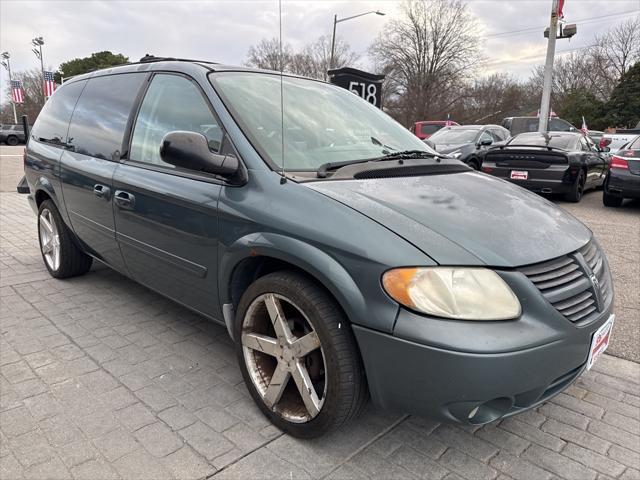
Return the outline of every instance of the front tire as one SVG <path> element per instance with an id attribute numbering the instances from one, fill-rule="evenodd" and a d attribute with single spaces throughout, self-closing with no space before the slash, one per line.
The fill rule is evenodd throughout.
<path id="1" fill-rule="evenodd" d="M 46 200 L 41 203 L 38 213 L 38 234 L 41 253 L 46 267 L 50 274 L 55 278 L 66 278 L 83 274 L 89 270 L 92 264 L 92 258 L 80 250 L 73 240 L 72 234 L 62 219 L 60 214 L 52 200 Z"/>
<path id="2" fill-rule="evenodd" d="M 586 176 L 584 170 L 580 170 L 578 177 L 572 188 L 571 192 L 567 193 L 565 197 L 567 201 L 576 203 L 580 202 L 584 192 L 584 188 L 586 180 Z"/>
<path id="3" fill-rule="evenodd" d="M 322 288 L 306 277 L 296 272 L 280 271 L 261 277 L 250 286 L 243 295 L 238 306 L 234 335 L 237 354 L 245 382 L 255 402 L 274 425 L 295 437 L 306 438 L 317 437 L 341 425 L 358 414 L 367 398 L 366 380 L 355 340 L 343 312 L 333 298 Z"/>
<path id="4" fill-rule="evenodd" d="M 6 140 L 6 144 L 10 146 L 16 146 L 19 142 L 18 138 L 14 136 L 8 136 Z"/>

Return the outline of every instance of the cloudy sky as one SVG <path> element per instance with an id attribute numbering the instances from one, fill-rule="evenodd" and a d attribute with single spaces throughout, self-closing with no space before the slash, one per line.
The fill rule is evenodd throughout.
<path id="1" fill-rule="evenodd" d="M 157 55 L 207 59 L 230 64 L 241 64 L 245 59 L 248 48 L 263 38 L 276 36 L 278 31 L 278 0 L 251 1 L 247 0 L 154 0 L 56 1 L 0 0 L 0 50 L 10 52 L 12 69 L 16 71 L 38 67 L 39 62 L 31 51 L 30 40 L 37 35 L 45 38 L 44 53 L 45 65 L 54 69 L 62 62 L 103 50 L 121 53 L 135 61 L 146 53 Z M 483 46 L 487 60 L 486 72 L 506 71 L 525 79 L 533 67 L 543 62 L 546 43 L 541 33 L 548 22 L 551 0 L 468 0 L 468 8 L 480 20 Z M 338 35 L 348 42 L 361 56 L 360 68 L 372 67 L 367 55 L 367 47 L 391 18 L 398 15 L 400 3 L 390 0 L 334 1 L 283 1 L 283 39 L 296 47 L 300 47 L 322 35 L 331 33 L 333 14 L 344 17 L 372 10 L 381 10 L 386 16 L 368 15 L 338 25 Z M 577 49 L 590 45 L 596 34 L 640 12 L 640 0 L 565 0 L 565 20 L 578 23 L 578 35 L 572 39 L 558 42 L 557 51 Z M 5 88 L 6 72 L 2 68 L 2 92 Z"/>

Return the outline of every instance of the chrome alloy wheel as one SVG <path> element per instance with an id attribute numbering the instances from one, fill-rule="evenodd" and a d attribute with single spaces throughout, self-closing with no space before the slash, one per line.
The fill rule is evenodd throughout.
<path id="1" fill-rule="evenodd" d="M 295 423 L 302 423 L 310 421 L 320 413 L 326 396 L 327 384 L 326 361 L 319 337 L 312 324 L 302 310 L 286 297 L 276 294 L 268 293 L 259 296 L 251 303 L 243 320 L 241 340 L 246 367 L 253 383 L 266 406 L 287 421 Z"/>
<path id="2" fill-rule="evenodd" d="M 54 218 L 50 210 L 45 208 L 41 212 L 39 216 L 39 229 L 41 250 L 46 262 L 50 269 L 55 271 L 59 269 L 60 265 L 60 258 L 61 252 L 59 235 Z"/>

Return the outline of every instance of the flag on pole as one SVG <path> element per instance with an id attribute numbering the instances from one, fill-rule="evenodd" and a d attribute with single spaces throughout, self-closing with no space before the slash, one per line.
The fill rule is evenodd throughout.
<path id="1" fill-rule="evenodd" d="M 54 92 L 56 87 L 54 79 L 54 75 L 53 72 L 44 71 L 44 87 L 45 95 L 46 97 L 50 97 L 52 96 Z"/>
<path id="2" fill-rule="evenodd" d="M 582 116 L 582 121 L 583 119 L 581 130 L 583 133 L 583 134 L 587 135 L 588 133 L 588 129 L 584 116 Z"/>
<path id="3" fill-rule="evenodd" d="M 558 0 L 558 6 L 557 15 L 559 19 L 563 19 L 564 17 L 563 11 L 564 3 L 565 3 L 564 0 Z"/>
<path id="4" fill-rule="evenodd" d="M 11 87 L 12 99 L 13 103 L 20 104 L 24 103 L 24 91 L 21 82 L 17 80 L 11 80 Z"/>

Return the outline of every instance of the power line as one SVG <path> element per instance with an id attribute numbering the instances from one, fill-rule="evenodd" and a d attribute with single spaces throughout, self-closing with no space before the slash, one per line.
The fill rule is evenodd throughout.
<path id="1" fill-rule="evenodd" d="M 485 67 L 492 67 L 501 65 L 506 64 L 511 64 L 529 60 L 534 60 L 538 58 L 542 58 L 545 54 L 535 54 L 527 56 L 518 58 L 517 59 L 500 61 L 484 64 Z M 558 55 L 569 53 L 594 47 L 597 45 L 588 45 L 574 48 L 570 49 L 560 50 L 555 53 Z"/>
<path id="2" fill-rule="evenodd" d="M 538 32 L 541 29 L 546 28 L 546 26 L 540 26 L 538 27 L 529 27 L 521 29 L 504 32 L 500 32 L 492 34 L 484 35 L 485 38 L 491 38 L 504 37 L 512 35 L 516 35 L 522 33 Z M 600 21 L 605 18 L 621 16 L 633 13 L 640 13 L 640 10 L 633 10 L 594 17 L 582 19 L 575 22 L 577 24 L 581 24 L 594 23 Z"/>

